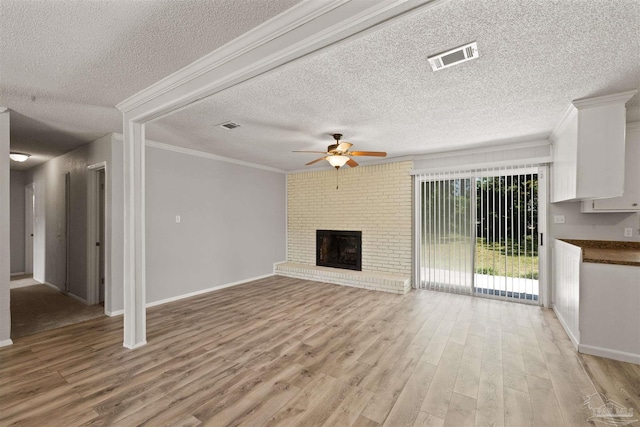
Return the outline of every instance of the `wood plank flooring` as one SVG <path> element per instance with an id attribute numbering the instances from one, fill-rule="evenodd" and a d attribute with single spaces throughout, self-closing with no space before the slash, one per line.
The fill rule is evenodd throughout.
<path id="1" fill-rule="evenodd" d="M 582 402 L 596 391 L 566 335 L 552 311 L 531 306 L 429 291 L 415 291 L 403 296 L 280 277 L 271 278 L 148 309 L 148 345 L 132 351 L 122 348 L 122 318 L 99 319 L 18 339 L 13 346 L 0 349 L 0 425 L 49 426 L 101 425 L 246 426 L 559 426 L 589 425 L 590 412 Z"/>

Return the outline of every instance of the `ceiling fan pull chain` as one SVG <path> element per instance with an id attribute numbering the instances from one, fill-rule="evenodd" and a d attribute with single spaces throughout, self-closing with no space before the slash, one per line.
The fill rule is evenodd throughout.
<path id="1" fill-rule="evenodd" d="M 340 189 L 339 188 L 339 168 L 336 168 L 336 190 Z"/>

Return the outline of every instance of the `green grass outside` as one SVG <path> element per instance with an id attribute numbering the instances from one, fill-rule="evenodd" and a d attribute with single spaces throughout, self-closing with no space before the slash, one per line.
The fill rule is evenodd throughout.
<path id="1" fill-rule="evenodd" d="M 537 279 L 539 269 L 537 252 L 531 255 L 531 242 L 520 247 L 514 242 L 508 240 L 506 246 L 504 242 L 485 243 L 484 239 L 478 239 L 475 248 L 475 272 L 481 274 Z M 431 261 L 436 268 L 467 269 L 471 262 L 471 245 L 462 240 L 455 240 L 451 239 L 447 242 L 439 244 L 431 254 Z M 429 254 L 429 246 L 423 246 L 425 254 Z M 538 246 L 534 244 L 534 250 Z"/>

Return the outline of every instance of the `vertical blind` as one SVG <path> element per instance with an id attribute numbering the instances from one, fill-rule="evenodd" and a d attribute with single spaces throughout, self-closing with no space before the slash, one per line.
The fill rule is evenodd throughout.
<path id="1" fill-rule="evenodd" d="M 478 170 L 415 175 L 416 206 L 417 266 L 415 287 L 457 293 L 537 302 L 539 298 L 538 273 L 538 168 L 533 166 L 508 168 L 493 168 Z"/>

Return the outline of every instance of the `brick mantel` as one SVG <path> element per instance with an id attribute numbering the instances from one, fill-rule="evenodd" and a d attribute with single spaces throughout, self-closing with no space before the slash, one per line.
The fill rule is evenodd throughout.
<path id="1" fill-rule="evenodd" d="M 412 245 L 412 187 L 410 171 L 414 165 L 412 161 L 400 162 L 340 169 L 297 173 L 288 175 L 288 262 L 315 266 L 316 229 L 362 230 L 362 271 L 386 273 L 407 278 L 411 277 Z M 339 180 L 339 189 L 336 189 L 336 172 Z"/>

